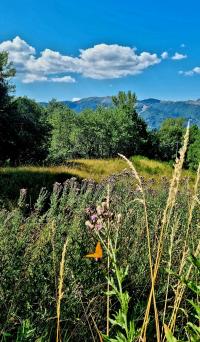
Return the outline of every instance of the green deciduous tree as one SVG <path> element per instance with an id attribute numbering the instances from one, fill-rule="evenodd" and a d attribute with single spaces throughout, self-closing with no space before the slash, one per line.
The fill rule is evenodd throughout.
<path id="1" fill-rule="evenodd" d="M 117 96 L 113 96 L 112 99 L 114 105 L 123 112 L 126 113 L 128 122 L 128 132 L 131 139 L 131 144 L 130 140 L 126 149 L 126 155 L 129 156 L 136 154 L 147 154 L 151 151 L 148 151 L 148 147 L 149 137 L 147 130 L 147 125 L 143 119 L 139 116 L 136 110 L 136 103 L 137 99 L 135 94 L 130 91 L 127 93 L 120 91 Z M 126 144 L 126 141 L 123 142 Z"/>
<path id="2" fill-rule="evenodd" d="M 13 154 L 12 159 L 16 164 L 31 163 L 39 163 L 46 159 L 48 152 L 48 148 L 50 132 L 50 125 L 46 122 L 45 117 L 45 112 L 43 107 L 38 104 L 34 101 L 29 99 L 26 97 L 18 97 L 11 102 L 10 108 L 10 112 L 12 116 L 13 121 L 12 128 L 12 137 L 14 141 L 13 150 L 12 148 Z"/>
<path id="3" fill-rule="evenodd" d="M 99 107 L 94 111 L 90 110 L 86 110 L 80 114 L 78 122 L 78 129 L 76 137 L 78 138 L 76 140 L 77 144 L 76 151 L 80 156 L 91 157 L 95 157 L 99 158 L 116 156 L 118 152 L 119 153 L 126 153 L 129 146 L 132 142 L 132 137 L 129 131 L 130 119 L 126 113 L 118 108 L 105 108 Z"/>
<path id="4" fill-rule="evenodd" d="M 178 153 L 179 150 L 182 145 L 182 141 L 184 133 L 185 127 L 184 129 L 184 124 L 185 120 L 181 118 L 177 119 L 175 119 L 169 118 L 164 121 L 161 126 L 158 132 L 159 144 L 159 154 L 161 159 L 166 161 L 173 160 L 177 157 Z"/>
<path id="5" fill-rule="evenodd" d="M 75 114 L 72 110 L 68 109 L 64 104 L 52 100 L 47 109 L 48 117 L 53 129 L 50 150 L 50 160 L 64 162 L 67 158 L 76 157 L 93 157 L 100 158 L 117 156 L 118 153 L 122 153 L 128 156 L 145 153 L 148 140 L 149 139 L 146 124 L 138 115 L 135 109 L 136 98 L 135 94 L 120 92 L 117 96 L 113 97 L 113 101 L 114 107 L 111 108 L 99 107 L 95 110 L 89 109 L 85 110 L 79 114 Z"/>
<path id="6" fill-rule="evenodd" d="M 190 139 L 187 156 L 187 160 L 186 162 L 188 167 L 194 170 L 196 170 L 197 169 L 200 162 L 200 130 L 197 125 L 195 125 L 191 127 L 190 132 Z"/>
<path id="7" fill-rule="evenodd" d="M 46 158 L 48 149 L 47 148 L 49 133 L 49 127 L 44 118 L 44 109 L 34 101 L 24 97 L 14 98 L 14 100 L 10 93 L 14 90 L 14 86 L 11 83 L 11 79 L 15 74 L 15 70 L 12 66 L 12 64 L 8 62 L 8 52 L 1 52 L 0 55 L 0 163 L 2 164 L 9 161 L 10 164 L 31 163 L 40 162 Z"/>
<path id="8" fill-rule="evenodd" d="M 183 136 L 186 128 L 186 124 L 185 119 L 181 118 L 173 119 L 169 118 L 164 121 L 161 126 L 159 131 L 157 132 L 157 136 L 159 143 L 159 151 L 158 155 L 160 159 L 168 161 L 175 160 L 182 145 Z M 196 170 L 200 161 L 200 130 L 197 125 L 192 125 L 190 128 L 190 133 L 187 154 L 184 166 Z"/>
<path id="9" fill-rule="evenodd" d="M 48 121 L 52 127 L 50 148 L 49 149 L 49 160 L 57 163 L 65 161 L 67 158 L 71 158 L 74 153 L 75 141 L 77 126 L 77 117 L 75 113 L 63 104 L 56 101 L 57 100 L 52 100 L 49 104 L 46 110 L 48 117 Z"/>
<path id="10" fill-rule="evenodd" d="M 14 90 L 14 86 L 11 84 L 10 83 L 10 78 L 14 76 L 15 74 L 15 70 L 12 66 L 12 64 L 8 62 L 8 53 L 4 51 L 2 52 L 0 52 L 0 111 L 3 112 L 9 104 L 10 102 L 10 92 Z"/>
<path id="11" fill-rule="evenodd" d="M 4 51 L 5 52 L 0 52 L 0 162 L 3 162 L 10 157 L 8 152 L 13 148 L 12 125 L 13 125 L 12 121 L 12 117 L 10 114 L 10 110 L 9 105 L 10 107 L 11 99 L 10 92 L 14 89 L 10 82 L 10 78 L 15 75 L 15 71 L 11 64 L 8 61 L 8 53 Z"/>
<path id="12" fill-rule="evenodd" d="M 137 115 L 135 107 L 137 99 L 135 93 L 133 93 L 130 91 L 126 92 L 120 91 L 117 96 L 112 96 L 112 101 L 114 105 L 115 106 L 130 114 L 134 114 L 136 117 Z"/>

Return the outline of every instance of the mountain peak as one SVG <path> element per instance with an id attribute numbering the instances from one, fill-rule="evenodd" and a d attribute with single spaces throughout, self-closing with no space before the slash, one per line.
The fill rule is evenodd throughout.
<path id="1" fill-rule="evenodd" d="M 141 100 L 140 102 L 145 103 L 143 104 L 149 105 L 157 103 L 160 103 L 161 101 L 157 99 L 152 98 L 148 98 L 148 99 Z"/>

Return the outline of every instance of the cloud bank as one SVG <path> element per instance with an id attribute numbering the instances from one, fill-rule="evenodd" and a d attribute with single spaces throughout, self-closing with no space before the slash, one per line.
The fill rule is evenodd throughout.
<path id="1" fill-rule="evenodd" d="M 38 58 L 36 53 L 36 49 L 18 36 L 12 40 L 8 40 L 0 43 L 0 51 L 5 50 L 9 52 L 9 60 L 12 61 L 17 71 L 18 76 L 23 83 L 44 82 L 67 83 L 73 83 L 77 80 L 69 74 L 80 75 L 89 78 L 101 80 L 106 79 L 114 79 L 142 73 L 146 69 L 161 62 L 161 58 L 158 57 L 156 53 L 142 52 L 138 54 L 136 49 L 126 46 L 122 46 L 115 44 L 99 44 L 84 50 L 80 48 L 79 56 L 75 57 L 64 55 L 56 51 L 48 49 L 43 50 Z M 161 57 L 166 59 L 166 53 Z"/>

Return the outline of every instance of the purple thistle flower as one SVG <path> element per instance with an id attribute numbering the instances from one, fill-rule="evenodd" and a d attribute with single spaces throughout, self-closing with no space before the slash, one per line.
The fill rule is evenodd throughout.
<path id="1" fill-rule="evenodd" d="M 93 214 L 90 218 L 92 222 L 96 222 L 98 217 L 97 216 L 96 214 Z"/>

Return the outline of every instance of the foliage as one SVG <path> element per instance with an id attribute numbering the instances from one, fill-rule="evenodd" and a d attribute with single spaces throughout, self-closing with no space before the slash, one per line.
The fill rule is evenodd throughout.
<path id="1" fill-rule="evenodd" d="M 165 119 L 170 117 L 175 119 L 180 118 L 184 118 L 186 122 L 190 120 L 192 124 L 197 124 L 200 128 L 199 107 L 200 103 L 200 99 L 191 101 L 192 100 L 184 101 L 167 101 L 151 98 L 143 100 L 138 100 L 136 104 L 136 109 L 138 113 L 143 119 L 147 124 L 150 130 L 154 129 L 158 130 L 162 123 Z M 112 97 L 108 96 L 103 97 L 95 97 L 83 98 L 79 100 L 75 101 L 62 101 L 63 105 L 64 104 L 78 113 L 79 113 L 88 108 L 94 110 L 99 106 L 110 107 L 112 106 Z M 46 106 L 47 102 L 42 105 Z"/>
<path id="2" fill-rule="evenodd" d="M 164 160 L 173 160 L 178 156 L 178 152 L 181 145 L 182 145 L 182 141 L 184 132 L 184 119 L 173 119 L 169 118 L 171 119 L 166 119 L 162 124 L 158 132 L 159 144 L 159 154 L 163 161 Z"/>
<path id="3" fill-rule="evenodd" d="M 186 327 L 187 333 L 190 338 L 192 342 L 195 342 L 199 340 L 200 334 L 200 328 L 199 324 L 200 320 L 200 304 L 198 298 L 199 300 L 200 290 L 200 258 L 199 256 L 197 257 L 191 254 L 190 261 L 197 271 L 197 283 L 193 280 L 188 281 L 186 278 L 185 282 L 188 288 L 192 290 L 196 295 L 197 301 L 189 300 L 189 302 L 191 305 L 193 309 L 195 314 L 194 317 L 192 317 L 192 321 L 195 316 L 196 322 L 196 323 L 191 322 L 191 321 L 188 322 Z"/>
<path id="4" fill-rule="evenodd" d="M 27 98 L 21 98 L 13 99 L 10 95 L 11 90 L 14 90 L 12 85 L 10 83 L 10 78 L 15 75 L 15 71 L 12 66 L 8 61 L 8 54 L 5 52 L 1 52 L 0 55 L 0 164 L 8 163 L 12 164 L 27 163 L 38 163 L 45 159 L 47 155 L 47 150 L 49 135 L 49 130 L 50 128 L 44 120 L 44 109 L 34 101 Z"/>
<path id="5" fill-rule="evenodd" d="M 189 259 L 193 267 L 196 268 L 197 274 L 197 281 L 194 281 L 194 279 L 190 280 L 186 279 L 183 276 L 182 280 L 190 290 L 192 290 L 194 294 L 196 294 L 197 301 L 192 300 L 188 300 L 191 305 L 192 309 L 193 309 L 191 314 L 190 312 L 190 317 L 188 317 L 188 321 L 185 327 L 185 328 L 187 335 L 188 341 L 193 342 L 197 342 L 199 341 L 200 333 L 199 320 L 200 322 L 200 306 L 198 298 L 199 298 L 200 292 L 199 275 L 200 277 L 200 259 L 199 255 L 198 257 L 191 255 Z M 165 327 L 165 334 L 168 342 L 178 342 L 176 338 L 175 338 L 170 330 L 166 325 Z"/>
<path id="6" fill-rule="evenodd" d="M 137 114 L 136 107 L 136 97 L 134 93 L 119 92 L 117 96 L 112 97 L 114 107 L 97 107 L 95 110 L 91 109 L 86 109 L 78 115 L 68 108 L 63 104 L 52 101 L 47 108 L 47 115 L 53 128 L 52 133 L 51 144 L 49 156 L 49 160 L 58 163 L 63 163 L 69 158 L 102 158 L 115 157 L 117 153 L 121 153 L 127 156 L 132 156 L 138 154 L 167 161 L 172 161 L 178 156 L 178 152 L 181 145 L 185 129 L 185 120 L 181 118 L 175 119 L 166 119 L 162 124 L 159 130 L 147 131 L 147 126 L 143 119 Z M 185 166 L 193 169 L 197 168 L 199 160 L 199 128 L 193 124 L 190 130 L 190 138 L 188 152 L 188 157 Z"/>
<path id="7" fill-rule="evenodd" d="M 135 93 L 133 93 L 130 91 L 128 91 L 127 95 L 125 92 L 121 91 L 120 91 L 117 96 L 112 96 L 112 101 L 114 105 L 115 106 L 121 109 L 129 114 L 136 116 L 137 116 L 136 109 L 136 107 L 135 109 L 137 99 Z"/>
<path id="8" fill-rule="evenodd" d="M 135 108 L 135 95 L 130 92 L 127 95 L 121 91 L 118 96 L 112 98 L 116 106 L 115 108 L 109 108 L 99 107 L 95 110 L 85 110 L 77 116 L 74 112 L 62 104 L 52 100 L 47 108 L 47 113 L 49 121 L 53 128 L 50 150 L 49 159 L 58 162 L 63 162 L 68 158 L 76 157 L 93 158 L 113 157 L 120 153 L 124 153 L 129 156 L 140 153 L 145 153 L 148 136 L 145 123 L 137 114 Z"/>
<path id="9" fill-rule="evenodd" d="M 50 127 L 45 121 L 44 112 L 43 108 L 36 103 L 36 102 L 25 97 L 19 97 L 13 101 L 10 106 L 10 113 L 12 120 L 12 132 L 10 133 L 12 141 L 12 149 L 8 150 L 8 155 L 10 155 L 11 163 L 17 164 L 17 165 L 26 163 L 30 164 L 35 163 L 39 163 L 47 157 Z"/>
<path id="10" fill-rule="evenodd" d="M 190 169 L 196 170 L 198 167 L 200 160 L 200 130 L 197 126 L 193 126 L 191 129 L 191 138 L 187 156 L 187 163 Z"/>
<path id="11" fill-rule="evenodd" d="M 15 74 L 15 70 L 12 66 L 12 64 L 8 62 L 8 53 L 6 51 L 0 52 L 0 109 L 2 113 L 5 110 L 9 103 L 10 99 L 10 91 L 14 90 L 13 84 L 12 86 L 10 83 L 10 78 L 14 76 Z"/>
<path id="12" fill-rule="evenodd" d="M 65 263 L 63 286 L 63 298 L 61 304 L 61 316 L 60 320 L 62 337 L 63 341 L 88 341 L 98 340 L 97 328 L 105 334 L 106 318 L 106 301 L 105 297 L 107 261 L 105 255 L 100 263 L 88 260 L 83 256 L 93 249 L 97 241 L 97 236 L 93 229 L 85 225 L 88 210 L 93 211 L 95 205 L 101 203 L 106 195 L 108 182 L 110 189 L 110 211 L 113 217 L 121 216 L 119 232 L 117 255 L 117 263 L 123 271 L 129 264 L 129 271 L 122 283 L 122 291 L 121 296 L 128 292 L 130 297 L 127 323 L 134 319 L 135 323 L 135 329 L 139 329 L 151 287 L 146 235 L 143 210 L 138 200 L 138 191 L 137 186 L 133 184 L 129 173 L 122 176 L 113 176 L 105 182 L 98 184 L 88 180 L 80 182 L 74 179 L 70 179 L 63 184 L 55 184 L 50 200 L 44 188 L 34 206 L 24 197 L 19 201 L 18 207 L 14 207 L 9 210 L 2 208 L 0 212 L 0 307 L 1 313 L 0 328 L 1 334 L 12 334 L 11 340 L 16 340 L 17 332 L 21 331 L 21 322 L 30 321 L 29 329 L 34 335 L 33 341 L 47 335 L 46 339 L 55 340 L 56 326 L 56 307 L 58 282 L 61 256 L 66 237 L 69 238 Z M 150 179 L 142 182 L 146 193 L 148 214 L 149 218 L 151 243 L 153 247 L 153 258 L 155 258 L 157 239 L 161 214 L 164 209 L 169 185 L 168 181 L 162 182 L 162 187 L 154 189 Z M 187 220 L 188 214 L 187 209 L 191 196 L 185 181 L 177 197 L 176 210 L 172 220 L 179 218 L 174 238 L 175 244 L 172 260 L 172 267 L 177 267 L 185 242 Z M 170 238 L 166 234 L 164 253 L 157 282 L 157 300 L 159 304 L 160 320 L 162 316 L 162 305 L 166 287 L 166 274 L 165 270 Z M 199 219 L 199 211 L 195 207 L 188 243 L 191 249 L 199 239 L 198 223 Z M 119 311 L 119 302 L 116 302 L 116 296 L 110 296 L 111 319 L 115 319 L 113 315 Z M 151 328 L 155 321 L 151 313 L 148 334 L 149 340 L 153 341 L 155 337 L 154 332 Z M 173 300 L 173 292 L 170 292 L 169 307 Z M 189 306 L 184 297 L 183 301 L 185 309 Z M 112 274 L 116 281 L 116 271 Z M 181 328 L 183 319 L 179 319 Z"/>
<path id="13" fill-rule="evenodd" d="M 52 128 L 48 160 L 55 163 L 59 163 L 65 161 L 73 156 L 74 146 L 77 127 L 77 118 L 74 112 L 62 104 L 53 100 L 52 100 L 46 109 L 46 114 L 49 122 Z"/>
<path id="14" fill-rule="evenodd" d="M 11 64 L 8 61 L 8 53 L 6 52 L 0 52 L 0 161 L 5 160 L 8 156 L 8 150 L 13 147 L 12 146 L 12 136 L 11 132 L 12 122 L 12 118 L 10 118 L 10 112 L 9 107 L 11 100 L 10 92 L 14 89 L 12 85 L 10 83 L 10 78 L 15 75 L 15 71 Z"/>
<path id="15" fill-rule="evenodd" d="M 175 159 L 178 155 L 179 148 L 182 144 L 182 141 L 185 130 L 185 121 L 183 118 L 175 119 L 169 118 L 164 121 L 161 126 L 159 130 L 153 134 L 153 132 L 149 133 L 154 135 L 151 140 L 153 142 L 157 138 L 158 149 L 155 148 L 155 143 L 154 146 L 153 155 L 158 157 L 162 160 L 167 161 L 171 161 Z M 199 145 L 200 137 L 200 130 L 197 125 L 192 125 L 190 128 L 190 135 L 189 139 L 187 155 L 185 163 L 185 167 L 188 167 L 194 170 L 196 170 L 200 161 L 200 143 Z"/>
<path id="16" fill-rule="evenodd" d="M 78 145 L 79 156 L 84 157 L 96 157 L 100 158 L 107 157 L 112 157 L 117 155 L 117 153 L 135 154 L 141 151 L 142 138 L 136 128 L 134 131 L 132 120 L 127 113 L 118 108 L 114 109 L 108 109 L 99 107 L 95 112 L 89 110 L 80 114 L 79 118 Z"/>
<path id="17" fill-rule="evenodd" d="M 109 342 L 130 342 L 134 341 L 139 334 L 135 327 L 134 321 L 128 319 L 128 315 L 130 300 L 131 299 L 128 292 L 123 290 L 123 283 L 128 274 L 128 266 L 125 268 L 118 266 L 116 256 L 117 253 L 116 248 L 110 240 L 109 245 L 110 250 L 109 251 L 111 259 L 111 272 L 112 276 L 108 277 L 109 291 L 105 294 L 110 298 L 111 295 L 116 297 L 120 304 L 120 308 L 114 313 L 112 318 L 109 319 L 114 329 L 114 337 L 106 336 L 108 335 L 103 335 L 104 341 Z M 116 240 L 115 246 L 117 242 Z"/>

